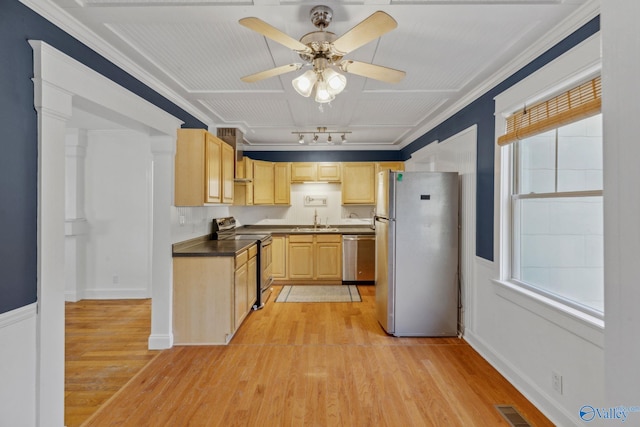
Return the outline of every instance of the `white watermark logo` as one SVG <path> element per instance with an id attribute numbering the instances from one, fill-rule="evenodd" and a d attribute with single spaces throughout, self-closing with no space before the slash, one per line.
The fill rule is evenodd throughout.
<path id="1" fill-rule="evenodd" d="M 624 423 L 632 412 L 640 412 L 640 406 L 623 406 L 623 405 L 605 408 L 596 407 L 589 405 L 585 405 L 580 408 L 579 413 L 581 419 L 586 422 L 594 421 L 594 419 L 617 420 Z"/>

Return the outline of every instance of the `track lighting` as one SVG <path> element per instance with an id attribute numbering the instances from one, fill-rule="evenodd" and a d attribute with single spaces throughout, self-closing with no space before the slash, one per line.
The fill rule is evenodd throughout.
<path id="1" fill-rule="evenodd" d="M 327 134 L 327 141 L 326 139 L 328 145 L 334 145 L 335 143 L 331 134 L 341 134 L 340 142 L 343 143 L 347 142 L 346 134 L 352 133 L 349 131 L 342 131 L 338 130 L 332 131 L 328 131 L 326 127 L 317 127 L 315 131 L 302 131 L 292 132 L 292 134 L 298 135 L 298 143 L 303 144 L 305 143 L 304 136 L 306 134 L 312 134 L 313 136 L 310 144 L 315 144 L 318 142 L 320 134 Z"/>

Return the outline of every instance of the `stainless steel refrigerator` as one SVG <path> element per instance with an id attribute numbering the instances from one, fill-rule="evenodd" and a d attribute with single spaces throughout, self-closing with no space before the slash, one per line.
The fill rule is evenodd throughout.
<path id="1" fill-rule="evenodd" d="M 381 171 L 377 177 L 377 199 L 375 219 L 376 249 L 375 294 L 378 321 L 387 333 L 396 336 L 457 336 L 458 301 L 458 174 L 454 172 L 397 172 Z"/>

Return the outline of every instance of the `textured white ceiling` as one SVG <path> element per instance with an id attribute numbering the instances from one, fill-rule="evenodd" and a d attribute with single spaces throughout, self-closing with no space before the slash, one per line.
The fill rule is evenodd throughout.
<path id="1" fill-rule="evenodd" d="M 67 14 L 91 31 L 90 35 L 127 58 L 160 92 L 212 127 L 238 127 L 244 132 L 248 150 L 309 149 L 299 145 L 291 132 L 315 130 L 318 126 L 351 131 L 348 143 L 330 149 L 400 149 L 445 118 L 449 111 L 461 107 L 470 95 L 488 89 L 485 82 L 533 47 L 543 46 L 549 33 L 570 25 L 562 22 L 573 14 L 580 15 L 583 0 L 418 0 L 402 1 L 366 0 L 346 3 L 332 0 L 322 2 L 263 0 L 246 1 L 186 0 L 52 0 L 63 14 Z M 309 10 L 318 3 L 333 7 L 334 18 L 328 30 L 341 35 L 377 10 L 383 10 L 396 19 L 399 27 L 351 53 L 346 58 L 406 70 L 406 78 L 395 85 L 347 74 L 347 89 L 330 104 L 321 106 L 309 98 L 303 98 L 292 89 L 291 80 L 304 70 L 249 84 L 241 81 L 240 77 L 278 66 L 302 61 L 294 52 L 238 24 L 239 18 L 256 16 L 297 39 L 315 29 L 308 18 Z"/>

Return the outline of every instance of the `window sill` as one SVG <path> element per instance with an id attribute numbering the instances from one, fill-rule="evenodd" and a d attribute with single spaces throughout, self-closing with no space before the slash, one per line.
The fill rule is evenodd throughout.
<path id="1" fill-rule="evenodd" d="M 582 338 L 601 348 L 604 348 L 604 321 L 600 319 L 585 313 L 507 281 L 499 280 L 493 280 L 496 294 L 501 297 L 533 313 Z"/>

